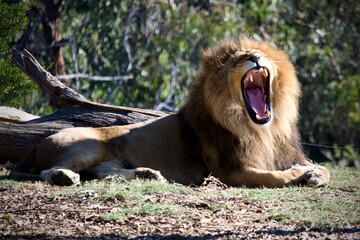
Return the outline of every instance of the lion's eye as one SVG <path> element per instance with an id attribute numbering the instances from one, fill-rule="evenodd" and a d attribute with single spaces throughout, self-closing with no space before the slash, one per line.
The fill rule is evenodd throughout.
<path id="1" fill-rule="evenodd" d="M 246 52 L 242 51 L 236 51 L 232 56 L 233 59 L 232 64 L 234 66 L 235 66 L 241 62 L 244 58 L 245 57 L 248 55 Z"/>
<path id="2" fill-rule="evenodd" d="M 238 58 L 246 54 L 246 52 L 242 51 L 237 51 L 234 53 L 234 57 L 237 58 Z"/>

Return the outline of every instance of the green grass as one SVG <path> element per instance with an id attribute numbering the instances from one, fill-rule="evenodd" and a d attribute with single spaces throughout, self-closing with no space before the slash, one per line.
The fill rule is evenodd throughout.
<path id="1" fill-rule="evenodd" d="M 313 227 L 317 228 L 324 227 L 344 227 L 348 225 L 360 224 L 360 171 L 353 168 L 348 168 L 342 169 L 329 167 L 331 172 L 331 179 L 329 185 L 314 188 L 306 187 L 293 187 L 278 189 L 231 189 L 225 193 L 232 195 L 242 195 L 244 200 L 248 202 L 252 202 L 259 201 L 263 204 L 268 204 L 270 207 L 263 218 L 272 219 L 281 222 L 296 224 L 302 227 Z"/>
<path id="2" fill-rule="evenodd" d="M 186 206 L 177 205 L 167 199 L 170 195 L 182 196 L 194 194 L 190 188 L 177 184 L 169 184 L 147 181 L 138 180 L 126 182 L 121 179 L 113 178 L 108 178 L 110 179 L 100 181 L 98 180 L 88 181 L 79 186 L 75 186 L 65 187 L 59 191 L 52 193 L 55 195 L 59 194 L 72 195 L 93 195 L 97 201 L 113 203 L 113 213 L 103 216 L 102 219 L 107 220 L 121 220 L 127 217 L 135 215 L 154 215 L 171 216 L 181 218 L 183 213 L 187 211 Z"/>
<path id="3" fill-rule="evenodd" d="M 221 189 L 213 188 L 193 188 L 175 184 L 168 184 L 139 180 L 126 182 L 116 178 L 112 178 L 101 181 L 97 180 L 84 182 L 80 186 L 62 187 L 52 187 L 44 183 L 19 182 L 7 179 L 5 172 L 0 174 L 0 186 L 31 188 L 36 188 L 40 186 L 46 186 L 52 188 L 51 195 L 78 196 L 90 196 L 87 201 L 92 201 L 96 204 L 106 204 L 113 209 L 110 214 L 106 214 L 100 217 L 104 220 L 111 221 L 120 221 L 129 217 L 150 215 L 175 218 L 179 220 L 185 220 L 198 221 L 204 218 L 215 218 L 229 216 L 234 213 L 241 214 L 245 206 L 261 206 L 263 210 L 248 212 L 255 221 L 275 221 L 281 224 L 291 224 L 300 227 L 309 227 L 316 228 L 331 227 L 338 228 L 360 224 L 360 171 L 353 168 L 342 169 L 329 167 L 331 172 L 331 180 L 328 185 L 314 188 L 306 187 L 292 187 L 277 189 L 258 189 L 236 188 Z"/>

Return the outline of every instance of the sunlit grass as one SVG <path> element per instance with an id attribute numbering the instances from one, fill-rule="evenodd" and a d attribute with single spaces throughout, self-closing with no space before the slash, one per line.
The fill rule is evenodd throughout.
<path id="1" fill-rule="evenodd" d="M 0 172 L 0 186 L 7 187 L 39 188 L 44 187 L 52 188 L 46 194 L 56 195 L 86 197 L 86 201 L 92 201 L 96 204 L 111 206 L 112 212 L 99 217 L 107 221 L 119 221 L 129 217 L 149 215 L 169 217 L 194 221 L 198 221 L 202 218 L 217 218 L 219 212 L 230 215 L 236 212 L 238 214 L 243 210 L 240 203 L 244 204 L 264 206 L 265 211 L 260 213 L 252 212 L 254 221 L 275 221 L 279 223 L 295 225 L 299 227 L 310 227 L 314 228 L 331 227 L 345 227 L 349 225 L 360 224 L 360 171 L 352 168 L 341 169 L 330 167 L 331 175 L 331 182 L 325 186 L 312 188 L 308 187 L 291 187 L 276 189 L 265 188 L 261 189 L 236 188 L 218 189 L 190 187 L 177 184 L 168 184 L 150 181 L 124 181 L 118 178 L 111 178 L 104 180 L 87 181 L 78 186 L 62 187 L 56 187 L 40 182 L 20 182 L 8 179 L 8 173 Z"/>
<path id="2" fill-rule="evenodd" d="M 291 223 L 303 227 L 345 227 L 352 224 L 360 224 L 360 174 L 359 170 L 352 168 L 341 169 L 337 168 L 331 168 L 331 179 L 328 185 L 314 188 L 306 187 L 292 187 L 277 189 L 248 189 L 234 188 L 224 192 L 230 196 L 242 196 L 243 200 L 249 202 L 254 202 L 259 201 L 270 206 L 266 213 L 262 217 L 262 219 L 271 219 L 280 222 Z"/>

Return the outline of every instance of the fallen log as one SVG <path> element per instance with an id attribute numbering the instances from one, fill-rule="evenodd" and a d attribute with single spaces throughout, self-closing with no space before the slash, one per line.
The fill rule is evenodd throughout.
<path id="1" fill-rule="evenodd" d="M 107 126 L 131 124 L 168 115 L 169 113 L 158 111 L 144 109 L 116 106 L 91 102 L 73 89 L 65 85 L 43 68 L 31 54 L 27 50 L 21 51 L 13 50 L 12 62 L 26 74 L 44 91 L 49 98 L 51 104 L 58 109 L 54 113 L 43 117 L 30 116 L 26 114 L 22 114 L 17 110 L 9 108 L 1 108 L 0 121 L 0 163 L 17 161 L 36 148 L 39 143 L 46 137 L 59 131 L 64 128 L 86 126 L 96 127 Z"/>

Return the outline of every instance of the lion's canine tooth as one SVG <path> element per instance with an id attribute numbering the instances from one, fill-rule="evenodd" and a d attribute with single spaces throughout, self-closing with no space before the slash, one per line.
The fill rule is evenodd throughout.
<path id="1" fill-rule="evenodd" d="M 256 115 L 256 119 L 259 120 L 262 118 L 257 114 Z"/>
<path id="2" fill-rule="evenodd" d="M 268 77 L 268 71 L 265 67 L 264 69 L 264 76 L 267 77 Z"/>
<path id="3" fill-rule="evenodd" d="M 252 75 L 249 75 L 249 78 L 251 82 L 253 82 L 253 78 Z"/>
<path id="4" fill-rule="evenodd" d="M 270 117 L 270 114 L 272 113 L 268 112 L 264 115 L 266 115 L 266 117 Z"/>

